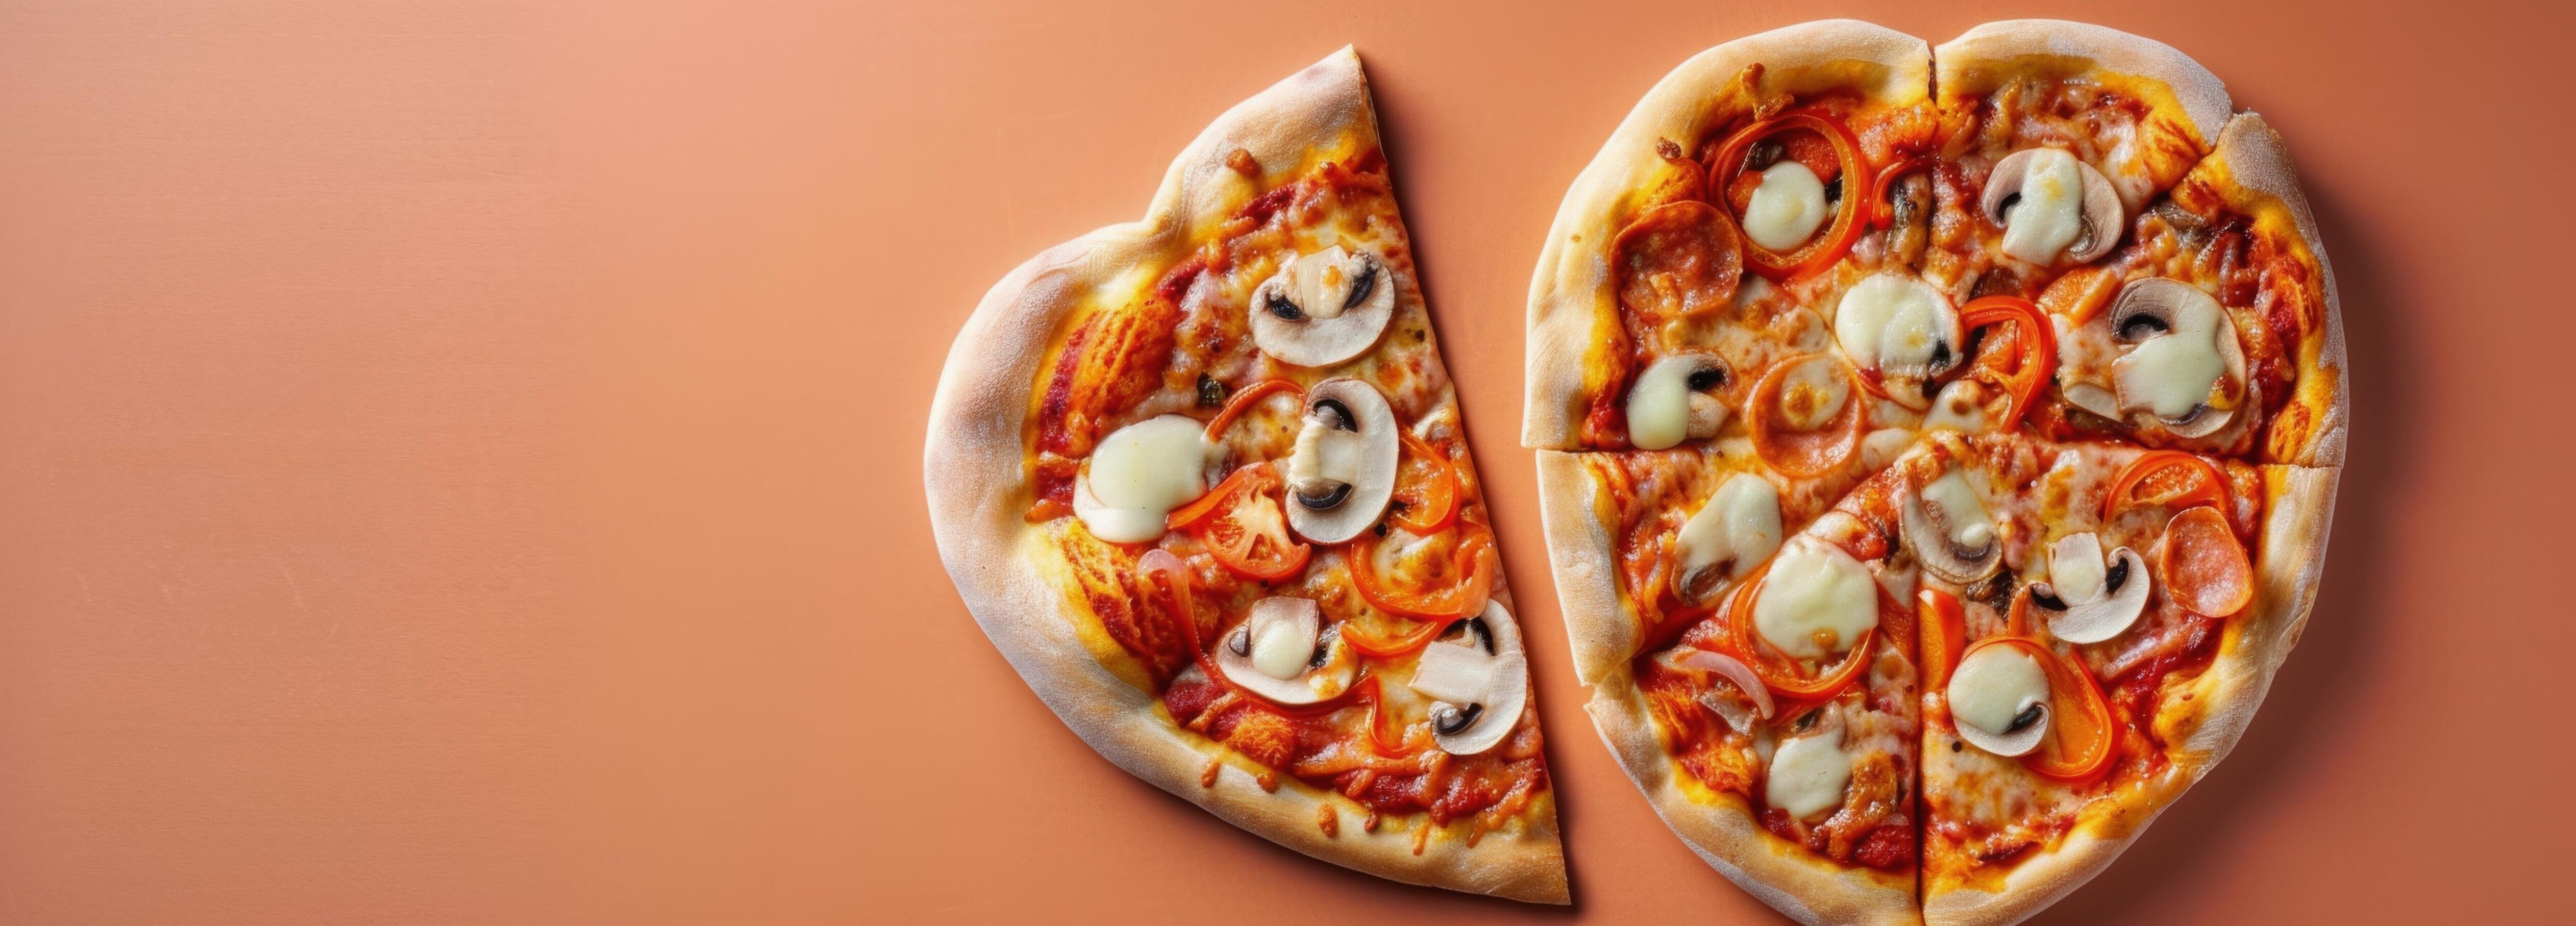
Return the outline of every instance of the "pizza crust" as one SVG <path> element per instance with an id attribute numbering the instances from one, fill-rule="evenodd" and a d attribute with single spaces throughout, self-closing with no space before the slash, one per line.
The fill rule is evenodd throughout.
<path id="1" fill-rule="evenodd" d="M 1638 626 L 1619 594 L 1615 542 L 1611 527 L 1600 513 L 1612 507 L 1578 454 L 1543 449 L 1537 453 L 1542 524 L 1562 613 L 1578 677 L 1584 684 L 1595 684 L 1612 671 L 1621 670 L 1638 648 Z"/>
<path id="2" fill-rule="evenodd" d="M 2338 467 L 2343 464 L 2348 437 L 2349 412 L 2348 359 L 2336 281 L 2312 211 L 2299 183 L 2284 141 L 2260 114 L 2250 111 L 2237 115 L 2221 132 L 2210 161 L 2223 166 L 2238 189 L 2278 201 L 2288 212 L 2320 272 L 2324 300 L 2323 337 L 2312 354 L 2307 344 L 2298 345 L 2299 385 L 2290 402 L 2308 407 L 2316 422 L 2307 441 L 2277 462 L 2306 466 Z"/>
<path id="3" fill-rule="evenodd" d="M 2263 466 L 2266 511 L 2255 569 L 2256 597 L 2245 613 L 2231 620 L 2210 669 L 2166 695 L 2155 727 L 2175 745 L 2168 752 L 2174 763 L 2158 776 L 2110 801 L 2086 807 L 2065 840 L 2022 861 L 2006 877 L 1999 893 L 1967 888 L 1926 894 L 1923 920 L 1935 926 L 1986 926 L 2019 922 L 2049 907 L 2108 867 L 2166 809 L 2231 751 L 2256 713 L 2277 670 L 2297 642 L 2312 611 L 2324 563 L 2340 468 Z"/>
<path id="4" fill-rule="evenodd" d="M 1914 874 L 1894 875 L 1835 864 L 1775 836 L 1756 822 L 1747 803 L 1735 796 L 1696 787 L 1670 755 L 1624 660 L 1594 683 L 1594 695 L 1586 706 L 1605 744 L 1660 817 L 1703 860 L 1741 888 L 1786 915 L 1803 923 L 1917 923 Z"/>
<path id="5" fill-rule="evenodd" d="M 1786 27 L 1725 43 L 1686 60 L 1649 90 L 1574 182 L 1548 232 L 1529 294 L 1523 445 L 1536 450 L 1576 448 L 1586 400 L 1585 355 L 1597 341 L 1601 324 L 1617 325 L 1615 286 L 1601 251 L 1635 210 L 1635 196 L 1666 165 L 1656 150 L 1659 140 L 1692 147 L 1726 112 L 1713 105 L 1741 70 L 1757 62 L 1764 64 L 1763 89 L 1803 90 L 1834 86 L 1858 86 L 1883 101 L 1900 106 L 1925 99 L 1931 91 L 1931 50 L 1923 40 L 1869 23 L 1850 20 L 1826 20 Z"/>
<path id="6" fill-rule="evenodd" d="M 1945 102 L 1983 94 L 1995 86 L 1996 67 L 2035 56 L 2084 60 L 2100 71 L 2155 80 L 2167 85 L 2204 147 L 2217 136 L 2231 117 L 2233 106 L 2222 81 L 2190 57 L 2164 43 L 2122 31 L 2088 23 L 2043 19 L 1988 21 L 1933 49 L 1938 86 Z"/>
<path id="7" fill-rule="evenodd" d="M 1040 698 L 1087 743 L 1126 771 L 1247 830 L 1313 857 L 1391 879 L 1534 902 L 1567 903 L 1569 896 L 1551 792 L 1534 799 L 1519 821 L 1466 846 L 1471 821 L 1453 821 L 1415 855 L 1413 829 L 1394 822 L 1371 834 L 1360 826 L 1366 807 L 1282 774 L 1275 792 L 1263 790 L 1249 761 L 1230 755 L 1212 787 L 1199 784 L 1211 760 L 1227 750 L 1175 724 L 1149 695 L 1106 669 L 1076 635 L 1078 615 L 1045 571 L 1049 550 L 1042 527 L 1023 520 L 1032 502 L 1024 434 L 1033 405 L 1033 385 L 1059 326 L 1094 287 L 1112 285 L 1134 267 L 1177 260 L 1206 229 L 1227 219 L 1254 187 L 1225 163 L 1238 147 L 1250 153 L 1273 178 L 1302 169 L 1319 139 L 1376 138 L 1374 118 L 1357 56 L 1347 47 L 1226 112 L 1197 137 L 1170 167 L 1143 221 L 1100 229 L 1038 255 L 1009 274 L 985 296 L 951 348 L 931 410 L 924 462 L 931 521 L 943 562 L 978 624 Z M 1317 820 L 1327 806 L 1341 817 L 1338 836 L 1325 836 Z"/>

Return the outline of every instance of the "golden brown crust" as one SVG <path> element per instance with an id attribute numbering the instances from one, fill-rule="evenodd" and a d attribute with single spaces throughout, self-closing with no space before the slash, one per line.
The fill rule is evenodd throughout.
<path id="1" fill-rule="evenodd" d="M 2174 113 L 2204 151 L 2231 117 L 2232 104 L 2222 81 L 2192 58 L 2162 42 L 2094 24 L 2048 19 L 1989 21 L 1933 49 L 1940 98 L 1945 107 L 1983 95 L 2011 78 L 2040 68 L 2068 78 L 2092 73 L 2147 79 L 2162 85 L 2170 96 L 2147 102 Z"/>
<path id="2" fill-rule="evenodd" d="M 1475 820 L 1458 820 L 1437 831 L 1417 855 L 1411 827 L 1386 826 L 1373 833 L 1356 824 L 1368 808 L 1282 775 L 1275 792 L 1263 790 L 1254 767 L 1230 755 L 1212 785 L 1200 781 L 1223 747 L 1173 723 L 1150 694 L 1104 668 L 1079 636 L 1081 615 L 1051 574 L 1061 562 L 1040 526 L 1023 518 L 1033 500 L 1024 435 L 1039 367 L 1063 321 L 1095 287 L 1114 285 L 1137 267 L 1176 263 L 1214 223 L 1225 220 L 1255 186 L 1226 162 L 1240 148 L 1275 177 L 1302 168 L 1310 151 L 1354 133 L 1374 144 L 1375 125 L 1358 59 L 1346 48 L 1239 105 L 1215 121 L 1174 161 L 1142 222 L 1104 228 L 1042 253 L 1004 278 L 986 295 L 953 346 L 931 409 L 924 476 L 934 531 L 943 561 L 979 625 L 1044 702 L 1100 753 L 1131 773 L 1246 829 L 1308 855 L 1396 880 L 1536 902 L 1569 901 L 1551 791 L 1511 823 L 1468 846 Z M 1330 834 L 1317 822 L 1327 807 L 1347 821 Z"/>
<path id="3" fill-rule="evenodd" d="M 2257 112 L 2247 111 L 2236 116 L 2221 133 L 2211 157 L 2193 173 L 2209 172 L 2248 202 L 2230 204 L 2255 214 L 2258 222 L 2287 219 L 2322 279 L 2323 311 L 2321 334 L 2293 347 L 2298 379 L 2289 404 L 2299 409 L 2300 423 L 2295 429 L 2277 423 L 2262 449 L 2267 461 L 2306 466 L 2341 466 L 2344 460 L 2349 420 L 2348 359 L 2335 279 L 2312 212 L 2298 181 L 2284 141 Z"/>
<path id="4" fill-rule="evenodd" d="M 1605 513 L 1615 509 L 1578 454 L 1544 450 L 1537 453 L 1542 522 L 1561 608 L 1578 676 L 1585 684 L 1595 684 L 1610 671 L 1625 671 L 1625 662 L 1637 651 L 1638 627 L 1618 592 L 1616 540 Z"/>
<path id="5" fill-rule="evenodd" d="M 1618 325 L 1614 286 L 1603 251 L 1639 205 L 1638 196 L 1668 167 L 1656 148 L 1664 140 L 1686 147 L 1744 110 L 1727 91 L 1746 66 L 1762 63 L 1762 92 L 1795 92 L 1846 87 L 1861 89 L 1883 103 L 1901 105 L 1927 99 L 1930 89 L 1931 51 L 1922 40 L 1872 24 L 1849 20 L 1827 20 L 1786 27 L 1719 45 L 1685 61 L 1650 89 L 1575 181 L 1550 228 L 1530 289 L 1523 445 L 1533 449 L 1569 449 L 1577 447 L 1590 366 L 1586 359 L 1605 327 Z"/>

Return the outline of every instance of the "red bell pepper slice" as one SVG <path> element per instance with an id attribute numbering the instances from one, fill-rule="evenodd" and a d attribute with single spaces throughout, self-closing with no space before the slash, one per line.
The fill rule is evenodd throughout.
<path id="1" fill-rule="evenodd" d="M 1727 606 L 1729 634 L 1738 650 L 1736 654 L 1778 697 L 1809 703 L 1828 700 L 1856 681 L 1870 662 L 1869 652 L 1878 629 L 1873 626 L 1856 639 L 1841 664 L 1820 670 L 1813 678 L 1804 678 L 1782 662 L 1786 654 L 1775 655 L 1770 646 L 1758 636 L 1752 619 L 1753 605 L 1761 593 L 1769 566 L 1768 562 L 1741 581 Z"/>
<path id="2" fill-rule="evenodd" d="M 1961 308 L 1961 325 L 1967 332 L 1998 324 L 2006 327 L 1990 334 L 1980 348 L 1970 376 L 1989 382 L 2012 397 L 2003 424 L 2007 429 L 2021 421 L 2040 391 L 2053 378 L 2057 355 L 2053 326 L 2045 314 L 2031 301 L 2013 296 L 1993 295 L 1974 299 Z"/>
<path id="3" fill-rule="evenodd" d="M 1389 518 L 1391 522 L 1414 534 L 1427 536 L 1444 530 L 1455 522 L 1459 510 L 1457 477 L 1451 462 L 1434 447 L 1408 430 L 1399 430 L 1404 456 L 1393 498 L 1403 506 Z"/>
<path id="4" fill-rule="evenodd" d="M 1721 146 L 1711 168 L 1710 197 L 1724 197 L 1744 167 L 1745 157 L 1755 143 L 1784 132 L 1802 130 L 1814 131 L 1831 143 L 1840 166 L 1843 194 L 1833 223 L 1805 246 L 1786 254 L 1775 253 L 1747 239 L 1744 245 L 1747 266 L 1757 274 L 1775 281 L 1795 280 L 1831 267 L 1851 248 L 1868 224 L 1863 212 L 1863 193 L 1873 187 L 1868 165 L 1851 130 L 1838 119 L 1813 111 L 1796 111 L 1755 123 L 1730 136 Z"/>
<path id="5" fill-rule="evenodd" d="M 1469 521 L 1451 554 L 1455 580 L 1444 588 L 1415 590 L 1390 588 L 1376 572 L 1374 553 L 1379 540 L 1364 534 L 1361 540 L 1345 549 L 1356 588 L 1365 601 L 1383 612 L 1417 619 L 1442 621 L 1470 616 L 1469 611 L 1480 609 L 1490 596 L 1493 580 L 1500 566 L 1490 532 Z"/>
<path id="6" fill-rule="evenodd" d="M 2114 480 L 2103 502 L 2103 519 L 2107 521 L 2120 512 L 2135 507 L 2157 505 L 2176 510 L 2198 506 L 2209 506 L 2225 510 L 2229 495 L 2225 477 L 2214 464 L 2196 455 L 2175 450 L 2157 450 L 2145 453 L 2128 465 Z"/>

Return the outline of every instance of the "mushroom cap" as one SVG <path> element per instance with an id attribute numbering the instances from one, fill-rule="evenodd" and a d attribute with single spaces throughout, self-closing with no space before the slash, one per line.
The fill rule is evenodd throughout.
<path id="1" fill-rule="evenodd" d="M 2107 254 L 2122 237 L 2125 224 L 2125 211 L 2117 191 L 2108 178 L 2090 164 L 2076 158 L 2075 162 L 2082 180 L 2082 210 L 2087 232 L 2060 254 L 2061 263 L 2086 263 Z M 1998 162 L 1989 174 L 1982 191 L 1980 207 L 1987 220 L 1999 228 L 2005 226 L 2007 218 L 2004 213 L 2005 201 L 2019 193 L 2037 152 L 2054 149 L 2028 148 L 2011 153 Z"/>
<path id="2" fill-rule="evenodd" d="M 1321 622 L 1318 609 L 1312 600 L 1274 596 L 1257 602 L 1248 618 L 1220 636 L 1213 659 L 1228 681 L 1263 697 L 1284 705 L 1312 704 L 1343 693 L 1354 680 L 1358 663 L 1336 627 L 1326 631 L 1312 627 Z M 1258 665 L 1263 632 L 1282 622 L 1288 623 L 1300 638 L 1314 641 L 1301 671 L 1284 678 L 1266 672 Z"/>
<path id="3" fill-rule="evenodd" d="M 2115 297 L 2107 318 L 2114 341 L 2125 349 L 2113 366 L 2113 386 L 2120 411 L 2148 410 L 2156 423 L 2181 438 L 2200 438 L 2216 433 L 2234 422 L 2237 407 L 2218 408 L 2208 399 L 2240 389 L 2247 380 L 2247 364 L 2232 318 L 2211 295 L 2187 282 L 2166 277 L 2148 277 L 2128 282 Z M 2154 375 L 2138 362 L 2140 348 L 2160 338 L 2177 337 L 2208 337 L 2220 363 L 2209 393 L 2184 415 L 2168 416 L 2145 395 L 2154 383 Z M 2157 331 L 2142 322 L 2150 319 L 2163 330 Z"/>
<path id="4" fill-rule="evenodd" d="M 1391 498 L 1398 466 L 1399 425 L 1385 397 L 1374 387 L 1358 379 L 1338 378 L 1320 383 L 1308 392 L 1307 409 L 1311 413 L 1327 400 L 1335 401 L 1350 413 L 1350 422 L 1363 441 L 1358 468 L 1349 490 L 1336 503 L 1321 509 L 1311 507 L 1292 489 L 1285 507 L 1290 525 L 1300 536 L 1317 543 L 1336 544 L 1351 540 L 1377 522 Z"/>
<path id="5" fill-rule="evenodd" d="M 2088 601 L 2070 604 L 2062 613 L 2041 605 L 2040 610 L 2052 613 L 2046 622 L 2050 634 L 2068 643 L 2087 644 L 2110 640 L 2134 625 L 2142 615 L 2153 582 L 2142 556 L 2123 545 L 2110 554 L 2111 566 L 2106 572 L 2105 589 L 2107 593 Z M 2032 594 L 2054 594 L 2048 583 L 2035 583 L 2026 590 Z"/>
<path id="6" fill-rule="evenodd" d="M 1727 368 L 1721 359 L 1709 353 L 1687 353 L 1659 358 L 1640 373 L 1629 391 L 1625 405 L 1630 442 L 1641 450 L 1663 450 L 1680 444 L 1697 430 L 1692 419 L 1694 390 L 1689 383 L 1693 376 L 1704 371 L 1718 371 L 1721 384 Z M 1718 404 L 1716 422 L 1706 425 L 1711 432 L 1725 419 L 1725 407 Z"/>
<path id="7" fill-rule="evenodd" d="M 1470 703 L 1482 705 L 1471 723 L 1455 733 L 1440 733 L 1435 725 L 1435 741 L 1440 749 L 1453 755 L 1472 755 L 1492 749 L 1510 735 L 1526 708 L 1528 696 L 1528 670 L 1526 656 L 1513 616 L 1498 602 L 1489 601 L 1478 617 L 1491 631 L 1492 652 L 1483 654 L 1485 664 L 1490 667 L 1482 699 Z M 1468 706 L 1442 700 L 1456 710 L 1465 711 Z M 1438 643 L 1433 645 L 1473 650 L 1457 644 Z"/>
<path id="8" fill-rule="evenodd" d="M 1291 366 L 1322 367 L 1345 362 L 1362 354 L 1377 342 L 1390 320 L 1397 296 L 1392 272 L 1381 258 L 1369 251 L 1348 252 L 1337 245 L 1315 253 L 1289 257 L 1272 277 L 1256 288 L 1247 312 L 1254 342 L 1259 351 Z M 1312 263 L 1318 260 L 1339 266 L 1341 286 L 1300 285 L 1308 280 L 1337 275 L 1312 273 Z M 1335 315 L 1319 314 L 1303 303 L 1330 298 L 1339 291 L 1347 301 Z M 1293 306 L 1295 317 L 1285 317 L 1275 306 Z"/>
<path id="9" fill-rule="evenodd" d="M 1973 489 L 1966 486 L 1959 470 L 1953 470 L 1910 493 L 1901 510 L 1903 538 L 1927 571 L 1940 578 L 1965 587 L 1992 575 L 2001 565 L 2001 541 L 1988 526 L 1983 543 L 1969 547 L 1959 537 L 1954 522 L 1967 513 L 1947 510 L 1941 496 L 1952 496 L 1951 505 L 1976 501 Z M 1958 492 L 1940 483 L 1959 478 Z"/>
<path id="10" fill-rule="evenodd" d="M 2050 726 L 2048 674 L 2033 654 L 2016 645 L 1988 645 L 1968 651 L 1954 671 L 1945 691 L 1954 724 L 1963 739 L 1987 752 L 2006 757 L 2024 755 L 2037 747 Z M 2036 707 L 2039 717 L 2017 729 L 1996 720 L 2011 721 L 2027 715 Z"/>

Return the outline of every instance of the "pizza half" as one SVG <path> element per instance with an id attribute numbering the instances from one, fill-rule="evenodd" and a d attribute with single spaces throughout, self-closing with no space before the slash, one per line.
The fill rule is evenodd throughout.
<path id="1" fill-rule="evenodd" d="M 967 323 L 948 359 L 933 407 L 924 468 L 936 537 L 946 566 L 978 622 L 1034 691 L 1079 735 L 1120 767 L 1259 835 L 1312 856 L 1393 879 L 1537 902 L 1566 903 L 1569 894 L 1527 662 L 1452 384 L 1440 359 L 1357 57 L 1346 48 L 1225 113 L 1176 159 L 1143 222 L 1105 228 L 1037 256 L 997 284 Z"/>
<path id="2" fill-rule="evenodd" d="M 1539 452 L 1543 520 L 1588 709 L 1606 743 L 1672 829 L 1723 874 L 1803 922 L 2010 923 L 2035 913 L 2100 871 L 2236 741 L 2307 616 L 2322 558 L 2347 417 L 2344 357 L 2330 274 L 2280 141 L 2256 114 L 2234 112 L 2218 81 L 2171 47 L 2098 27 L 2044 20 L 1987 24 L 1941 47 L 1866 23 L 1832 20 L 1764 33 L 1694 56 L 1649 92 L 1567 194 L 1532 282 L 1524 442 Z"/>

